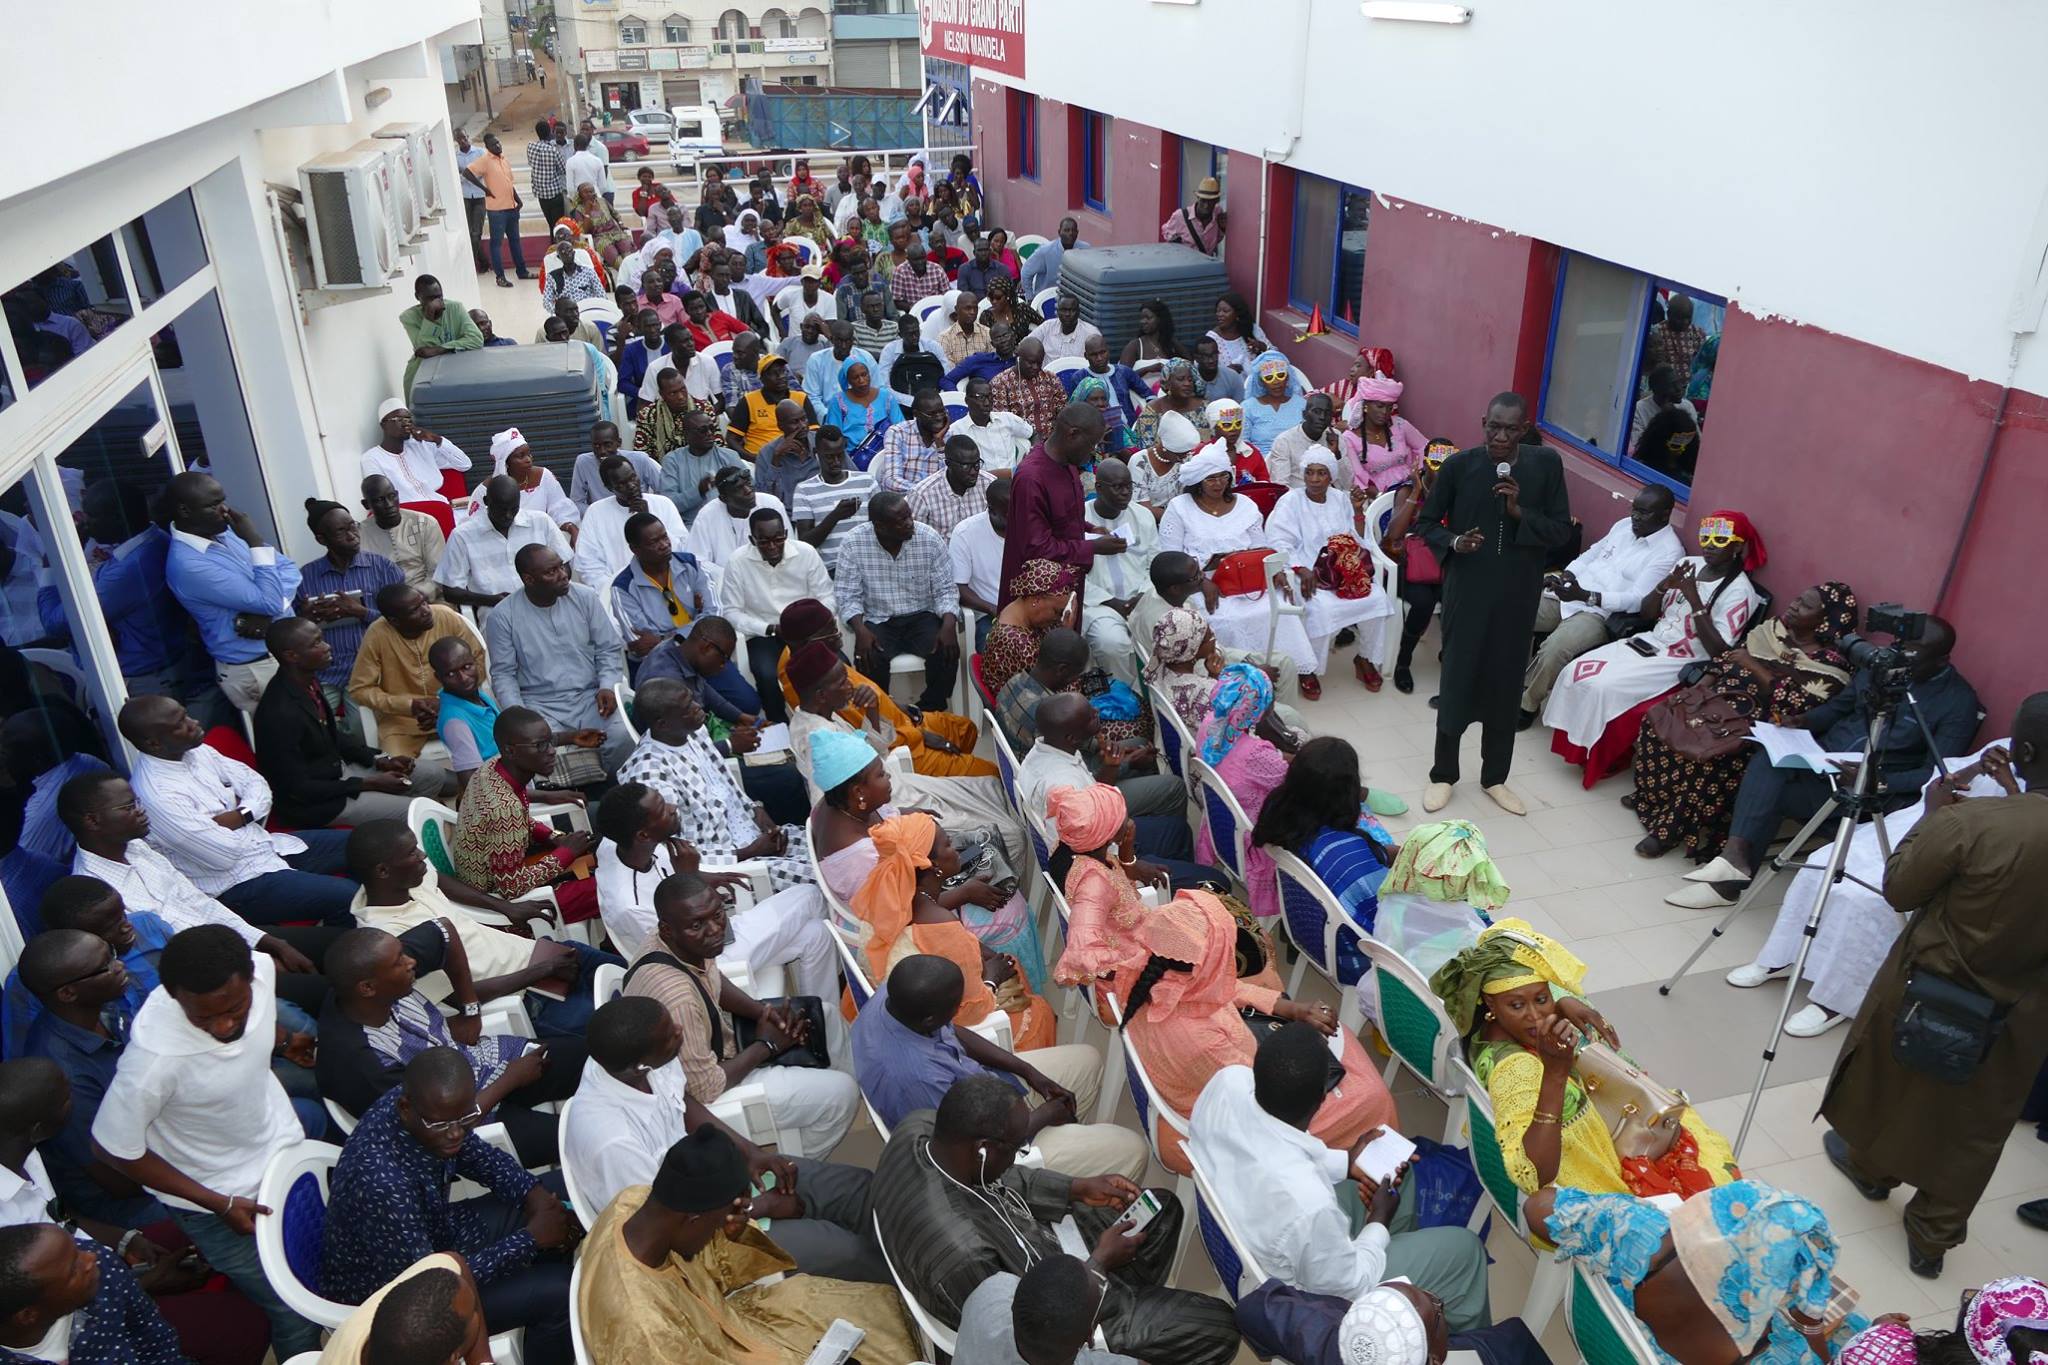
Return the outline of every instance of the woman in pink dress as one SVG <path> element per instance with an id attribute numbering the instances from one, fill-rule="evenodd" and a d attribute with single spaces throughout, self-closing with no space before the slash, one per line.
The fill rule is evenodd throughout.
<path id="1" fill-rule="evenodd" d="M 1296 740 L 1272 713 L 1274 694 L 1271 681 L 1256 666 L 1242 663 L 1226 666 L 1217 682 L 1197 739 L 1200 755 L 1237 798 L 1250 823 L 1255 823 L 1267 797 L 1284 779 Z M 1251 910 L 1260 917 L 1272 917 L 1280 912 L 1273 862 L 1263 848 L 1254 846 L 1246 851 L 1244 873 Z M 1206 822 L 1197 837 L 1196 861 L 1215 865 L 1215 847 Z"/>
<path id="2" fill-rule="evenodd" d="M 1404 385 L 1391 379 L 1368 378 L 1357 381 L 1353 397 L 1343 411 L 1347 429 L 1338 440 L 1354 488 L 1366 488 L 1370 497 L 1412 481 L 1427 443 L 1420 431 L 1393 411 Z"/>

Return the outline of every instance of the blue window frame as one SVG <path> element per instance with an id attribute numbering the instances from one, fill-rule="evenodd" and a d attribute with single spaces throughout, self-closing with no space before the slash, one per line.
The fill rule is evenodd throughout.
<path id="1" fill-rule="evenodd" d="M 1703 419 L 1698 406 L 1711 373 L 1726 313 L 1726 300 L 1682 283 L 1567 251 L 1558 274 L 1537 419 L 1546 436 L 1639 479 L 1667 484 L 1682 498 L 1689 496 L 1703 448 L 1703 420 L 1687 431 L 1685 417 Z M 1682 371 L 1673 381 L 1695 395 L 1685 400 L 1684 417 L 1667 418 L 1654 432 L 1645 430 L 1658 405 L 1650 398 L 1649 374 L 1661 363 Z M 1682 333 L 1666 326 L 1673 312 L 1690 308 L 1691 326 Z M 1649 434 L 1654 450 L 1641 445 L 1642 434 Z"/>
<path id="2" fill-rule="evenodd" d="M 1292 248 L 1288 284 L 1290 306 L 1304 313 L 1320 308 L 1326 323 L 1348 334 L 1357 336 L 1370 205 L 1369 191 L 1300 172 L 1294 175 Z"/>
<path id="3" fill-rule="evenodd" d="M 1082 156 L 1083 162 L 1082 199 L 1086 208 L 1105 213 L 1109 211 L 1108 117 L 1093 111 L 1082 110 Z"/>
<path id="4" fill-rule="evenodd" d="M 1037 95 L 1012 88 L 1008 94 L 1010 121 L 1010 163 L 1013 174 L 1035 181 L 1039 179 L 1039 117 Z"/>

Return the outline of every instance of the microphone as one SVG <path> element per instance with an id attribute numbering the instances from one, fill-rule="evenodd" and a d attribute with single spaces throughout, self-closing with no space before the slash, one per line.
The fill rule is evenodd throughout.
<path id="1" fill-rule="evenodd" d="M 1502 461 L 1497 463 L 1495 472 L 1497 480 L 1508 480 L 1511 476 L 1512 468 L 1509 462 Z M 1497 495 L 1501 516 L 1504 523 L 1507 518 L 1507 495 L 1503 493 Z"/>

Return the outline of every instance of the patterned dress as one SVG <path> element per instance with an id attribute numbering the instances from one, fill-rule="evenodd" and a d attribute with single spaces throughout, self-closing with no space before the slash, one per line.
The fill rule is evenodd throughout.
<path id="1" fill-rule="evenodd" d="M 1703 863 L 1718 855 L 1729 831 L 1734 799 L 1752 752 L 1745 746 L 1716 758 L 1697 760 L 1674 751 L 1653 729 L 1657 711 L 1671 704 L 1667 700 L 1645 717 L 1637 737 L 1634 757 L 1636 813 L 1647 832 L 1668 845 L 1681 845 L 1694 861 Z M 1709 663 L 1700 684 L 1746 718 L 1780 724 L 1824 702 L 1849 682 L 1848 659 L 1832 642 L 1853 625 L 1856 599 L 1844 588 L 1832 583 L 1824 588 L 1829 618 L 1812 653 L 1793 647 L 1780 620 L 1765 621 L 1745 636 L 1745 648 L 1757 660 L 1774 665 L 1774 680 L 1766 686 L 1753 672 L 1724 656 Z"/>
<path id="2" fill-rule="evenodd" d="M 746 795 L 703 729 L 699 727 L 680 747 L 645 738 L 620 769 L 618 781 L 643 783 L 658 790 L 677 810 L 681 837 L 695 847 L 707 864 L 729 864 L 739 861 L 738 848 L 753 842 L 760 832 L 753 818 L 754 801 Z M 782 825 L 787 844 L 786 854 L 762 858 L 775 891 L 812 884 L 807 830 L 795 825 Z"/>

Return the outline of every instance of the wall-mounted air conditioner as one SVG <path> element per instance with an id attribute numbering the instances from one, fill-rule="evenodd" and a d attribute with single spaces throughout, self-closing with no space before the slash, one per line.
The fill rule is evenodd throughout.
<path id="1" fill-rule="evenodd" d="M 403 141 L 373 138 L 370 144 L 383 148 L 391 168 L 391 193 L 386 201 L 394 240 L 402 253 L 415 253 L 425 239 L 415 177 L 409 171 L 409 154 Z"/>
<path id="2" fill-rule="evenodd" d="M 398 269 L 398 242 L 395 232 L 396 210 L 391 201 L 396 190 L 397 164 L 388 142 L 366 140 L 354 146 L 309 160 L 297 169 L 318 287 L 329 290 L 385 288 Z"/>
<path id="3" fill-rule="evenodd" d="M 406 173 L 411 183 L 419 217 L 423 223 L 438 220 L 441 210 L 441 186 L 438 176 L 442 150 L 446 141 L 445 125 L 439 123 L 404 122 L 385 125 L 372 135 L 378 139 L 388 139 L 405 149 L 402 158 Z"/>

